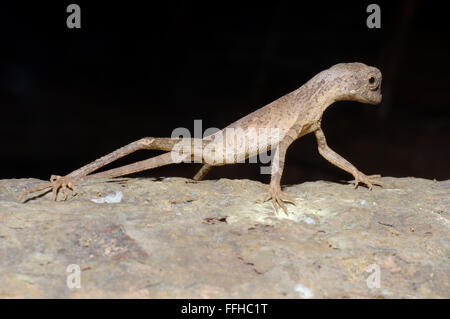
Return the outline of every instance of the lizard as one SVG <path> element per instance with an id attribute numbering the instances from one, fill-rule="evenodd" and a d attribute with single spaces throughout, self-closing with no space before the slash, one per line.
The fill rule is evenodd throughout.
<path id="1" fill-rule="evenodd" d="M 215 134 L 203 138 L 191 138 L 185 139 L 161 137 L 146 137 L 133 142 L 110 153 L 64 176 L 52 175 L 48 183 L 33 188 L 25 189 L 18 199 L 22 201 L 25 195 L 44 189 L 52 189 L 53 199 L 57 200 L 60 189 L 66 201 L 68 188 L 72 191 L 72 197 L 76 194 L 75 183 L 84 178 L 112 178 L 183 161 L 195 159 L 204 164 L 193 180 L 201 180 L 215 166 L 233 164 L 266 151 L 271 150 L 274 159 L 271 164 L 271 175 L 267 200 L 271 198 L 276 213 L 280 206 L 287 215 L 288 211 L 284 201 L 296 205 L 295 201 L 281 189 L 281 181 L 287 149 L 295 140 L 309 133 L 315 133 L 319 153 L 332 164 L 353 175 L 355 188 L 361 183 L 366 184 L 370 190 L 374 185 L 383 186 L 379 175 L 366 175 L 329 147 L 321 127 L 322 116 L 327 107 L 337 101 L 347 100 L 376 105 L 382 101 L 381 87 L 382 75 L 380 69 L 358 62 L 336 64 L 314 76 L 302 86 L 236 121 Z M 90 174 L 100 168 L 126 155 L 144 149 L 167 151 L 160 155 L 144 160 L 98 173 Z M 226 130 L 235 129 L 238 133 L 232 138 L 226 138 Z M 236 149 L 235 143 L 245 143 L 245 148 Z M 174 151 L 174 147 L 182 145 L 181 150 Z M 256 130 L 263 133 L 254 135 Z"/>

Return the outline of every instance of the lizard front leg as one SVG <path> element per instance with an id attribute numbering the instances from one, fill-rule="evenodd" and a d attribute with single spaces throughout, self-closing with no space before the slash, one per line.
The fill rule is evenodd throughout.
<path id="1" fill-rule="evenodd" d="M 353 175 L 355 179 L 354 182 L 355 189 L 360 182 L 366 184 L 371 190 L 374 184 L 375 185 L 383 186 L 382 182 L 378 180 L 381 176 L 379 175 L 372 175 L 368 176 L 361 172 L 353 165 L 338 154 L 328 147 L 325 136 L 321 128 L 320 128 L 315 131 L 316 141 L 317 139 L 319 153 L 332 164 Z"/>
<path id="2" fill-rule="evenodd" d="M 269 189 L 269 195 L 266 199 L 272 198 L 272 202 L 276 212 L 278 212 L 278 206 L 282 208 L 287 216 L 288 211 L 286 206 L 283 201 L 289 202 L 295 205 L 295 201 L 288 195 L 282 191 L 280 183 L 284 167 L 285 157 L 287 149 L 294 139 L 291 136 L 287 135 L 279 144 L 276 148 L 274 154 L 272 161 L 271 170 L 271 179 Z"/>

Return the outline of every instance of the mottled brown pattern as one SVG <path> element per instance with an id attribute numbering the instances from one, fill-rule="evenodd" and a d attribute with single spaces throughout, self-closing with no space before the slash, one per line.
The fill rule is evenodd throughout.
<path id="1" fill-rule="evenodd" d="M 355 179 L 355 187 L 361 182 L 366 184 L 371 188 L 373 184 L 381 185 L 376 176 L 366 176 L 328 147 L 321 126 L 321 120 L 323 113 L 330 104 L 342 100 L 351 100 L 371 104 L 381 103 L 381 73 L 377 68 L 368 66 L 362 63 L 341 63 L 319 73 L 298 89 L 251 113 L 228 126 L 224 129 L 202 140 L 194 139 L 181 140 L 177 139 L 148 137 L 129 144 L 63 177 L 52 175 L 51 182 L 42 186 L 26 190 L 22 193 L 21 198 L 27 194 L 47 188 L 52 188 L 56 200 L 59 188 L 67 198 L 67 188 L 74 190 L 74 183 L 82 178 L 89 177 L 115 177 L 174 163 L 184 160 L 195 160 L 206 163 L 193 179 L 201 180 L 213 166 L 236 163 L 247 158 L 272 149 L 274 156 L 269 194 L 277 211 L 279 205 L 287 214 L 287 208 L 283 201 L 293 202 L 281 189 L 280 183 L 284 165 L 284 160 L 287 149 L 293 141 L 308 133 L 314 132 L 318 143 L 318 149 L 321 155 L 333 164 L 353 175 Z M 168 152 L 150 159 L 95 174 L 88 175 L 117 159 L 140 149 L 154 149 Z M 227 129 L 239 129 L 239 134 L 227 139 Z M 173 152 L 175 146 L 181 143 L 188 148 Z M 173 153 L 181 155 L 182 159 L 173 159 Z M 242 149 L 236 150 L 237 145 L 245 145 Z M 265 140 L 269 135 L 273 140 Z"/>

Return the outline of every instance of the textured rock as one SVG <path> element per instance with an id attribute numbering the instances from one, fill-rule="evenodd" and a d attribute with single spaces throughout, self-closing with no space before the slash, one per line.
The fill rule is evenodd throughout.
<path id="1" fill-rule="evenodd" d="M 323 297 L 344 298 L 450 298 L 450 181 L 437 182 L 415 178 L 383 178 L 385 189 L 376 187 L 371 191 L 361 186 L 356 190 L 350 185 L 319 181 L 288 187 L 284 190 L 298 201 L 297 206 L 287 205 L 291 215 L 275 214 L 270 202 L 261 202 L 266 193 L 266 185 L 248 180 L 210 180 L 199 182 L 181 178 L 151 179 L 123 179 L 84 181 L 78 185 L 78 195 L 65 202 L 53 202 L 48 192 L 23 204 L 16 201 L 21 188 L 42 183 L 36 179 L 0 180 L 0 297 L 79 297 L 222 298 L 319 298 Z M 79 265 L 81 272 L 81 288 L 68 289 L 66 268 L 71 264 Z M 380 269 L 380 287 L 367 286 L 367 278 L 376 274 L 365 271 L 371 267 Z M 111 194 L 117 199 L 119 191 L 123 196 L 120 203 L 95 203 L 90 200 Z"/>

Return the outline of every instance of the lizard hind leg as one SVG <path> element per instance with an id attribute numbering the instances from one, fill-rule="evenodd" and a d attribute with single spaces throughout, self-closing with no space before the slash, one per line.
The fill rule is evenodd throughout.
<path id="1" fill-rule="evenodd" d="M 67 199 L 67 189 L 72 190 L 75 195 L 74 183 L 87 176 L 100 168 L 120 158 L 139 150 L 145 149 L 154 150 L 171 151 L 174 146 L 179 143 L 182 139 L 163 138 L 151 137 L 147 137 L 131 143 L 112 152 L 78 169 L 63 177 L 52 175 L 50 182 L 37 187 L 25 190 L 18 198 L 21 202 L 25 195 L 48 188 L 52 189 L 55 200 L 60 189 L 64 196 L 64 200 Z M 98 177 L 112 177 L 119 176 L 171 163 L 165 157 L 163 162 L 154 162 L 151 160 L 149 164 L 145 161 L 139 165 L 130 165 L 122 169 L 119 168 L 105 172 L 94 174 Z M 190 142 L 195 144 L 195 139 L 190 139 Z M 199 140 L 201 146 L 203 141 Z M 160 157 L 155 157 L 160 160 Z M 148 164 L 148 167 L 144 166 Z"/>
<path id="2" fill-rule="evenodd" d="M 63 177 L 56 175 L 52 175 L 50 179 L 50 182 L 52 185 L 53 200 L 56 201 L 57 197 L 58 191 L 60 188 L 63 194 L 63 200 L 66 201 L 68 197 L 67 189 L 70 189 L 72 192 L 72 197 L 76 196 L 77 195 L 75 186 L 74 185 L 74 181 L 71 180 L 70 176 Z"/>
<path id="3" fill-rule="evenodd" d="M 26 195 L 39 191 L 49 188 L 51 188 L 53 196 L 53 200 L 56 201 L 58 192 L 60 188 L 64 196 L 64 202 L 68 197 L 67 189 L 70 189 L 72 192 L 72 196 L 76 196 L 76 190 L 74 186 L 73 182 L 69 176 L 62 177 L 57 175 L 51 175 L 50 182 L 40 186 L 32 188 L 25 189 L 18 198 L 18 201 L 21 202 Z"/>
<path id="4" fill-rule="evenodd" d="M 206 164 L 201 167 L 201 168 L 196 174 L 193 178 L 194 180 L 199 181 L 203 179 L 208 173 L 212 168 L 214 166 L 207 164 Z"/>

